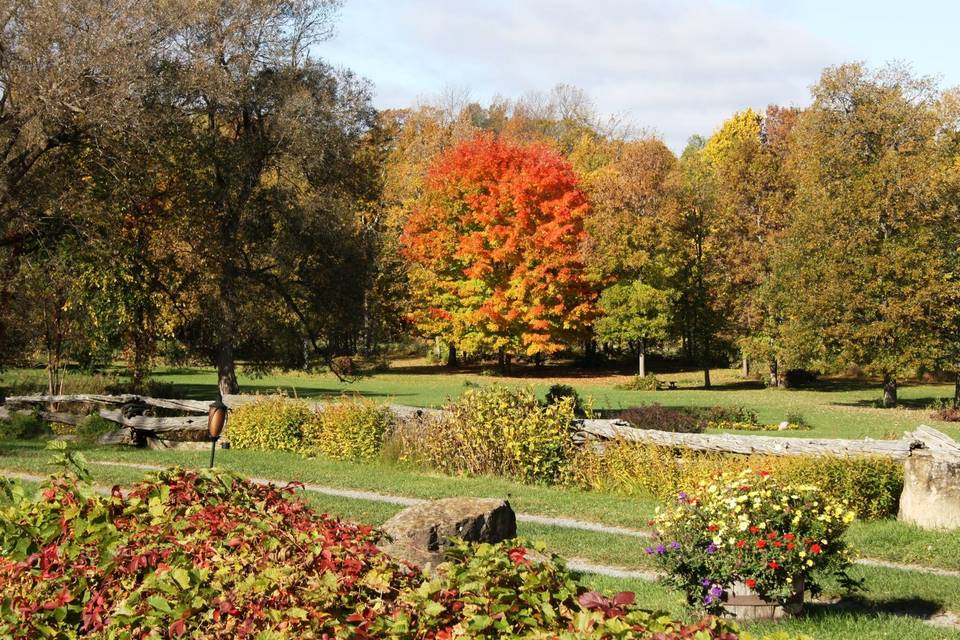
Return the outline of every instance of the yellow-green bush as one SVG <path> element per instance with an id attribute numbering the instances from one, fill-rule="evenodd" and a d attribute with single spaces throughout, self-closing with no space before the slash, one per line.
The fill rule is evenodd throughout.
<path id="1" fill-rule="evenodd" d="M 309 455 L 320 455 L 336 459 L 357 460 L 370 460 L 377 457 L 383 445 L 384 438 L 392 423 L 392 414 L 386 406 L 360 400 L 346 400 L 327 405 L 310 420 L 303 425 L 303 435 L 302 451 Z"/>
<path id="2" fill-rule="evenodd" d="M 573 400 L 568 397 L 546 406 L 540 404 L 532 390 L 492 386 L 466 391 L 455 403 L 447 407 L 447 415 L 442 419 L 426 423 L 417 446 L 422 448 L 415 457 L 444 472 L 493 475 L 538 483 L 554 483 L 565 479 L 573 449 L 570 438 L 570 426 L 574 418 Z"/>
<path id="3" fill-rule="evenodd" d="M 747 468 L 768 471 L 782 482 L 789 484 L 816 484 L 830 497 L 847 502 L 860 518 L 868 519 L 885 517 L 895 513 L 903 483 L 903 470 L 899 463 L 885 458 L 871 457 L 845 458 L 801 456 L 723 455 L 684 451 L 642 443 L 610 442 L 601 454 L 588 447 L 579 451 L 572 465 L 573 480 L 583 488 L 672 500 L 680 490 L 695 488 L 702 479 L 714 477 L 724 471 L 735 473 Z"/>
<path id="4" fill-rule="evenodd" d="M 229 415 L 226 434 L 232 447 L 247 449 L 299 451 L 302 445 L 303 430 L 305 425 L 314 418 L 314 413 L 304 402 L 284 396 L 277 395 L 265 397 L 231 411 Z"/>

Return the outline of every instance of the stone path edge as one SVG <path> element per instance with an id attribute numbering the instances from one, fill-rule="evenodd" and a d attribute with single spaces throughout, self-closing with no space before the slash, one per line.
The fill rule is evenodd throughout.
<path id="1" fill-rule="evenodd" d="M 650 538 L 650 533 L 639 530 L 567 518 L 518 513 L 516 518 L 519 522 L 643 538 Z M 407 506 L 423 503 L 428 500 L 359 490 L 343 489 L 310 483 L 301 483 L 306 491 L 338 497 Z M 569 558 L 567 562 L 568 567 L 576 571 L 618 578 L 655 579 L 657 574 L 649 570 L 632 569 L 596 564 L 577 558 Z M 859 565 L 949 577 L 960 577 L 960 571 L 867 558 L 860 558 L 855 561 Z M 168 467 L 157 465 L 96 460 L 89 460 L 89 464 L 154 471 L 162 470 Z M 2 469 L 5 477 L 37 482 L 45 480 L 47 476 Z M 260 484 L 285 485 L 287 481 L 250 476 L 250 481 Z M 109 494 L 111 488 L 96 484 L 95 489 L 100 493 Z"/>

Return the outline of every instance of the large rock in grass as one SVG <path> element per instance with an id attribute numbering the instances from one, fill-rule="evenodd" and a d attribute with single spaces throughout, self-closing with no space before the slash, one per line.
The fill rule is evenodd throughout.
<path id="1" fill-rule="evenodd" d="M 444 561 L 446 548 L 451 538 L 461 538 L 468 541 L 495 543 L 516 537 L 516 516 L 508 502 L 496 499 L 458 497 L 427 502 L 410 507 L 400 512 L 383 525 L 382 530 L 388 539 L 380 546 L 384 551 L 393 556 L 421 567 L 438 564 Z"/>
<path id="2" fill-rule="evenodd" d="M 899 519 L 923 528 L 932 529 L 960 529 L 960 456 L 917 450 L 904 462 L 904 485 L 900 500 Z"/>

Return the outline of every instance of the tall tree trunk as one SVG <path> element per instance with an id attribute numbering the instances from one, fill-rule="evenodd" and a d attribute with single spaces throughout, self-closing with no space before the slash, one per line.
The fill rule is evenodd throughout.
<path id="1" fill-rule="evenodd" d="M 645 355 L 645 340 L 641 339 L 639 343 L 638 370 L 638 376 L 642 378 L 646 376 Z"/>
<path id="2" fill-rule="evenodd" d="M 704 378 L 704 389 L 711 389 L 710 366 L 710 359 L 711 354 L 710 349 L 710 341 L 708 336 L 704 336 L 703 340 L 702 363 Z"/>
<path id="3" fill-rule="evenodd" d="M 233 349 L 232 345 L 224 343 L 220 345 L 217 356 L 218 384 L 219 391 L 221 395 L 235 394 L 239 393 L 239 386 L 236 375 L 236 370 Z"/>
<path id="4" fill-rule="evenodd" d="M 450 368 L 454 368 L 458 367 L 458 360 L 456 346 L 452 343 L 448 345 L 448 353 L 447 357 L 446 366 Z"/>
<path id="5" fill-rule="evenodd" d="M 884 374 L 883 385 L 883 406 L 886 408 L 896 407 L 897 403 L 897 382 L 895 377 L 888 373 Z"/>
<path id="6" fill-rule="evenodd" d="M 954 408 L 960 408 L 960 371 L 957 371 L 955 381 L 955 389 L 954 393 L 953 404 Z"/>
<path id="7" fill-rule="evenodd" d="M 742 359 L 742 378 L 750 378 L 750 362 L 747 356 L 743 354 Z"/>

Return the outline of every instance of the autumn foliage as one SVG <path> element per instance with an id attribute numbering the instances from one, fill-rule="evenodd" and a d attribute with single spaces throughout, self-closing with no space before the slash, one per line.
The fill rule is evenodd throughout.
<path id="1" fill-rule="evenodd" d="M 404 231 L 404 252 L 411 262 L 418 297 L 414 319 L 420 329 L 468 352 L 543 355 L 553 354 L 581 332 L 595 314 L 596 288 L 585 278 L 580 248 L 585 238 L 584 222 L 591 209 L 570 163 L 545 145 L 520 146 L 483 134 L 439 156 L 429 171 L 422 200 L 410 215 Z"/>

